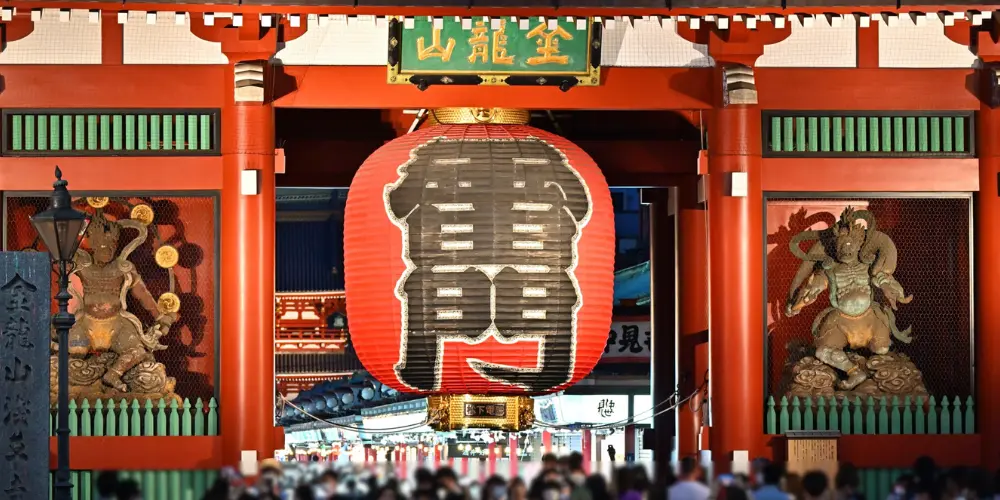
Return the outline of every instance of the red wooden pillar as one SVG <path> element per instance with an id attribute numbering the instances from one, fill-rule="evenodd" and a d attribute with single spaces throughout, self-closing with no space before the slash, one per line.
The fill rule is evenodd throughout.
<path id="1" fill-rule="evenodd" d="M 710 296 L 711 333 L 710 352 L 712 372 L 710 376 L 712 425 L 710 436 L 712 456 L 717 470 L 728 470 L 734 450 L 747 450 L 751 457 L 763 455 L 764 397 L 763 275 L 763 213 L 761 183 L 761 115 L 758 106 L 733 105 L 715 108 L 711 114 L 708 137 L 710 178 L 708 183 Z M 745 174 L 746 192 L 734 197 L 730 191 L 734 184 L 740 184 Z"/>
<path id="2" fill-rule="evenodd" d="M 681 397 L 685 398 L 698 391 L 697 395 L 679 408 L 678 454 L 681 458 L 694 455 L 699 451 L 699 440 L 702 424 L 702 412 L 698 410 L 702 406 L 701 388 L 705 381 L 708 368 L 708 253 L 708 214 L 705 203 L 700 202 L 697 176 L 691 176 L 677 188 L 678 200 L 677 233 L 677 309 L 679 344 L 677 359 Z"/>
<path id="3" fill-rule="evenodd" d="M 980 165 L 980 191 L 977 197 L 977 255 L 984 256 L 977 261 L 975 282 L 978 287 L 978 361 L 977 366 L 978 410 L 977 427 L 982 436 L 982 466 L 995 471 L 1000 465 L 1000 427 L 995 424 L 1000 417 L 1000 364 L 994 362 L 1000 354 L 1000 309 L 994 306 L 1000 298 L 1000 261 L 991 257 L 1000 254 L 1000 188 L 998 184 L 1000 169 L 1000 110 L 989 106 L 993 96 L 989 95 L 991 87 L 986 81 L 993 73 L 996 62 L 983 69 L 983 103 L 979 112 L 976 130 Z"/>
<path id="4" fill-rule="evenodd" d="M 583 467 L 585 473 L 589 474 L 591 469 L 591 460 L 593 441 L 594 436 L 593 431 L 586 429 L 582 430 L 581 443 L 581 453 L 583 457 Z"/>
<path id="5" fill-rule="evenodd" d="M 542 431 L 542 455 L 552 453 L 552 436 L 551 432 L 547 431 Z"/>
<path id="6" fill-rule="evenodd" d="M 273 455 L 274 406 L 274 260 L 275 238 L 274 109 L 270 103 L 234 103 L 233 62 L 226 76 L 227 102 L 222 111 L 223 190 L 221 197 L 221 291 L 222 303 L 221 354 L 220 407 L 225 463 L 236 463 L 244 451 L 256 451 L 258 461 Z M 256 194 L 240 194 L 243 171 L 256 171 L 259 188 Z M 230 54 L 231 60 L 241 60 L 240 54 Z"/>

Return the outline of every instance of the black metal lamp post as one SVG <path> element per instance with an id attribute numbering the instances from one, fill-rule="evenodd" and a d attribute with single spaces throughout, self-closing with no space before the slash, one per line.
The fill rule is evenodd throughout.
<path id="1" fill-rule="evenodd" d="M 72 200 L 65 181 L 61 179 L 62 172 L 56 166 L 55 173 L 56 179 L 49 209 L 30 218 L 32 223 L 49 252 L 58 272 L 58 292 L 55 297 L 58 303 L 58 310 L 52 321 L 58 335 L 58 392 L 57 425 L 57 465 L 54 500 L 71 500 L 72 486 L 70 478 L 69 455 L 69 359 L 68 342 L 69 332 L 75 322 L 75 317 L 68 312 L 68 304 L 71 297 L 68 291 L 69 278 L 73 265 L 73 260 L 89 221 L 88 215 L 72 208 Z"/>

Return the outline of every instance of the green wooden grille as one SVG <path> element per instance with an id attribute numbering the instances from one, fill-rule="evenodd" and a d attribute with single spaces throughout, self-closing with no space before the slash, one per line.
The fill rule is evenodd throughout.
<path id="1" fill-rule="evenodd" d="M 782 398 L 777 402 L 772 398 L 768 398 L 766 414 L 766 427 L 768 434 L 783 434 L 788 431 L 839 431 L 844 434 L 975 434 L 975 412 L 973 399 L 969 397 L 963 402 L 959 397 L 939 399 L 932 397 L 912 400 L 908 397 L 887 399 L 862 398 L 838 400 L 833 398 Z"/>
<path id="2" fill-rule="evenodd" d="M 69 422 L 70 436 L 219 436 L 217 403 L 214 398 L 205 403 L 199 398 L 193 405 L 187 398 L 180 405 L 175 401 L 168 403 L 162 400 L 155 404 L 149 401 L 144 404 L 134 401 L 98 401 L 93 405 L 86 401 L 79 406 L 71 400 Z M 218 471 L 208 470 L 196 470 L 174 471 L 159 470 L 155 471 L 119 471 L 119 477 L 136 480 L 140 485 L 146 500 L 157 500 L 200 499 L 215 480 Z M 96 491 L 97 471 L 72 471 L 73 500 L 90 500 L 98 498 Z M 53 407 L 50 416 L 50 435 L 55 435 L 56 411 Z"/>
<path id="3" fill-rule="evenodd" d="M 9 156 L 172 156 L 212 155 L 218 153 L 219 112 L 214 110 L 26 110 L 3 110 L 3 154 Z"/>
<path id="4" fill-rule="evenodd" d="M 837 114 L 826 112 L 775 112 L 764 112 L 764 155 L 769 156 L 820 157 L 854 156 L 929 157 L 970 157 L 974 155 L 974 114 L 953 112 L 935 114 L 877 113 L 850 112 Z"/>

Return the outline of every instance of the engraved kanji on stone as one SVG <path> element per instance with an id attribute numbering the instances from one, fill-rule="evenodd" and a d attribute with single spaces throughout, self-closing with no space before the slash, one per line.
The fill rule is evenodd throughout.
<path id="1" fill-rule="evenodd" d="M 16 316 L 9 318 L 3 330 L 4 344 L 4 348 L 8 349 L 13 348 L 15 344 L 23 348 L 30 349 L 35 348 L 31 338 L 31 327 L 29 322 L 22 316 Z"/>
<path id="2" fill-rule="evenodd" d="M 36 291 L 35 287 L 21 278 L 20 275 L 15 275 L 14 279 L 3 289 L 6 294 L 5 306 L 8 311 L 12 312 L 20 310 L 21 311 L 30 312 L 31 308 L 30 304 L 31 296 Z"/>
<path id="3" fill-rule="evenodd" d="M 10 484 L 3 490 L 8 500 L 26 500 L 27 489 L 18 473 L 13 472 Z"/>
<path id="4" fill-rule="evenodd" d="M 5 458 L 8 462 L 28 462 L 28 456 L 26 453 L 26 446 L 23 435 L 21 431 L 17 431 L 10 435 L 9 444 L 9 451 L 6 453 Z"/>
<path id="5" fill-rule="evenodd" d="M 4 375 L 4 380 L 9 382 L 18 383 L 27 381 L 29 379 L 32 372 L 32 367 L 22 361 L 19 357 L 15 356 L 13 360 L 13 365 L 11 366 L 4 367 L 5 377 Z"/>
<path id="6" fill-rule="evenodd" d="M 29 400 L 25 399 L 21 394 L 14 396 L 5 396 L 3 424 L 8 425 L 14 424 L 18 426 L 27 425 L 29 417 L 31 413 Z"/>

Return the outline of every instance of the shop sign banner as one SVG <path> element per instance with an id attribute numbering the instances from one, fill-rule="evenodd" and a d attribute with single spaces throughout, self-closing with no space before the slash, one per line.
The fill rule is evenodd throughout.
<path id="1" fill-rule="evenodd" d="M 629 417 L 628 395 L 561 395 L 553 398 L 558 417 L 558 423 L 563 425 L 580 424 L 609 424 L 626 421 Z"/>
<path id="2" fill-rule="evenodd" d="M 475 16 L 470 18 L 417 16 L 412 18 L 396 18 L 390 21 L 389 37 L 389 83 L 434 84 L 559 85 L 568 80 L 570 86 L 599 84 L 600 25 L 587 18 L 523 18 Z"/>
<path id="3" fill-rule="evenodd" d="M 0 258 L 0 371 L 3 377 L 0 381 L 0 447 L 3 459 L 0 463 L 0 497 L 9 500 L 32 500 L 49 497 L 49 410 L 50 372 L 51 266 L 48 253 L 1 252 Z"/>
<path id="4" fill-rule="evenodd" d="M 651 324 L 647 317 L 635 320 L 614 321 L 611 326 L 604 353 L 601 359 L 601 363 L 640 362 L 648 362 L 651 358 Z"/>

